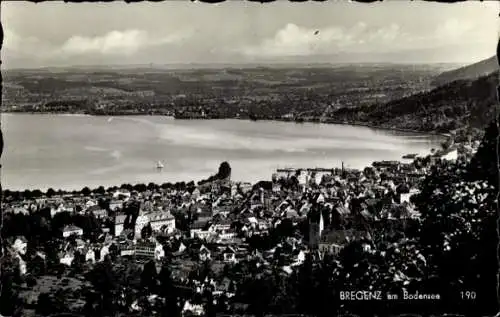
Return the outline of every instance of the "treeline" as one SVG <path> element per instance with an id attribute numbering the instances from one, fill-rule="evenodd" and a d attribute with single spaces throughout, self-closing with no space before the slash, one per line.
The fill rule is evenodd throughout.
<path id="1" fill-rule="evenodd" d="M 86 197 L 92 194 L 97 195 L 101 195 L 110 194 L 120 190 L 135 191 L 141 193 L 148 191 L 169 190 L 177 190 L 181 191 L 194 189 L 196 186 L 193 180 L 189 182 L 163 183 L 161 185 L 153 183 L 145 184 L 141 183 L 133 185 L 131 184 L 123 184 L 119 186 L 113 186 L 106 188 L 102 186 L 92 189 L 85 187 L 80 190 L 74 190 L 70 191 L 59 189 L 55 191 L 52 187 L 45 191 L 39 190 L 39 189 L 19 191 L 11 190 L 7 189 L 3 191 L 4 200 L 8 202 L 13 201 L 18 201 L 45 198 L 52 198 L 56 196 L 73 195 L 77 196 L 81 195 Z"/>
<path id="2" fill-rule="evenodd" d="M 1 233 L 3 238 L 13 238 L 18 236 L 22 236 L 26 237 L 28 241 L 40 245 L 53 239 L 57 239 L 62 238 L 62 230 L 65 226 L 74 225 L 83 229 L 83 235 L 85 239 L 95 240 L 101 231 L 103 225 L 112 228 L 112 223 L 107 220 L 102 221 L 96 218 L 92 213 L 82 214 L 75 214 L 65 211 L 60 211 L 51 216 L 51 207 L 45 207 L 33 211 L 29 214 L 15 213 L 4 213 L 3 221 L 3 225 Z"/>
<path id="3" fill-rule="evenodd" d="M 148 184 L 139 183 L 134 185 L 130 184 L 123 184 L 120 186 L 113 186 L 106 188 L 102 186 L 92 189 L 85 187 L 80 190 L 76 190 L 68 191 L 60 189 L 56 190 L 50 188 L 45 191 L 39 190 L 39 189 L 19 191 L 11 190 L 7 189 L 3 191 L 3 197 L 6 202 L 46 198 L 51 198 L 55 196 L 74 195 L 81 195 L 87 197 L 92 194 L 97 195 L 103 195 L 113 193 L 119 190 L 126 190 L 130 192 L 135 191 L 141 193 L 148 191 L 170 190 L 185 191 L 192 192 L 196 187 L 196 183 L 193 181 L 186 182 L 182 181 L 180 182 L 172 183 L 168 182 L 160 185 L 151 182 Z M 231 168 L 228 162 L 223 162 L 220 165 L 217 173 L 204 180 L 199 181 L 197 185 L 204 185 L 212 182 L 216 180 L 224 180 L 231 176 Z"/>

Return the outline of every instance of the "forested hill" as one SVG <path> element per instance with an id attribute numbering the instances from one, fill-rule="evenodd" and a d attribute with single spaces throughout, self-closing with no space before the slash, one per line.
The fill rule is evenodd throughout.
<path id="1" fill-rule="evenodd" d="M 378 127 L 407 129 L 425 132 L 446 132 L 468 128 L 476 128 L 482 130 L 494 117 L 496 102 L 496 89 L 499 74 L 498 71 L 489 75 L 473 80 L 461 80 L 450 83 L 427 92 L 423 92 L 383 104 L 377 104 L 367 107 L 357 107 L 337 110 L 332 114 L 335 119 L 351 122 L 363 123 Z"/>
<path id="2" fill-rule="evenodd" d="M 458 80 L 476 79 L 482 76 L 488 75 L 494 72 L 498 69 L 498 64 L 496 56 L 494 56 L 485 60 L 453 70 L 444 72 L 436 77 L 432 82 L 432 85 L 435 87 L 441 86 L 452 82 Z"/>

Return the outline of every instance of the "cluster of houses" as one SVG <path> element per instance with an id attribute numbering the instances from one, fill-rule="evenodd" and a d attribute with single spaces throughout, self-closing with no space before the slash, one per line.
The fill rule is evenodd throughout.
<path id="1" fill-rule="evenodd" d="M 180 260 L 184 258 L 202 262 L 208 260 L 225 264 L 233 264 L 241 261 L 254 260 L 264 266 L 279 263 L 285 273 L 290 273 L 303 262 L 307 253 L 312 252 L 321 256 L 327 253 L 337 255 L 350 241 L 359 240 L 367 251 L 372 247 L 370 231 L 338 224 L 347 221 L 391 219 L 398 221 L 407 218 L 419 218 L 410 197 L 418 192 L 419 182 L 425 177 L 428 166 L 415 164 L 418 157 L 414 156 L 406 160 L 377 162 L 361 171 L 343 168 L 279 169 L 273 176 L 269 186 L 256 186 L 246 183 L 226 182 L 197 187 L 193 190 L 183 190 L 155 188 L 140 192 L 120 189 L 113 193 L 82 195 L 62 195 L 30 201 L 14 202 L 5 207 L 8 213 L 28 213 L 36 211 L 41 206 L 51 206 L 51 216 L 63 211 L 84 214 L 92 213 L 98 220 L 111 220 L 113 227 L 102 227 L 99 242 L 85 241 L 83 229 L 70 224 L 62 229 L 62 237 L 66 242 L 59 247 L 59 262 L 71 267 L 78 252 L 89 263 L 101 262 L 111 252 L 123 257 L 160 261 L 168 254 Z M 285 237 L 269 250 L 257 250 L 249 247 L 248 241 L 254 236 L 265 236 L 287 220 L 294 227 L 305 220 L 308 224 L 308 236 L 296 234 Z M 435 152 L 430 159 L 456 160 L 471 155 L 477 148 L 477 144 Z M 26 254 L 27 242 L 23 236 L 12 240 L 11 247 L 19 259 L 22 274 L 26 273 L 26 264 L 22 256 Z M 124 229 L 130 215 L 124 212 L 129 204 L 138 203 L 139 211 L 135 218 L 134 229 Z M 147 226 L 151 228 L 152 236 L 142 238 L 142 231 Z M 104 198 L 109 200 L 109 208 L 100 207 L 98 201 Z M 186 228 L 176 228 L 184 220 L 188 221 Z M 38 252 L 37 256 L 45 258 L 44 252 Z M 278 248 L 280 256 L 276 256 Z"/>

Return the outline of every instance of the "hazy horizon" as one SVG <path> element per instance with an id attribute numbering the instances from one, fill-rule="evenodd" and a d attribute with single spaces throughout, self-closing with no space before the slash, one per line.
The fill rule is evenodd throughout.
<path id="1" fill-rule="evenodd" d="M 379 63 L 375 62 L 357 63 L 347 62 L 343 63 L 301 62 L 296 63 L 282 62 L 268 62 L 254 63 L 250 62 L 232 63 L 217 62 L 211 63 L 207 63 L 185 62 L 187 63 L 155 64 L 127 64 L 105 65 L 74 65 L 54 66 L 24 67 L 12 68 L 4 67 L 3 71 L 33 71 L 57 69 L 64 70 L 70 70 L 74 69 L 81 70 L 97 69 L 108 70 L 147 69 L 155 70 L 200 69 L 215 69 L 236 68 L 240 69 L 269 68 L 312 68 L 320 66 L 342 67 L 349 66 L 365 66 L 367 67 L 374 66 L 432 66 L 436 67 L 440 66 L 445 69 L 452 69 L 468 65 L 463 63 L 448 63 L 444 62 L 426 63 Z"/>
<path id="2" fill-rule="evenodd" d="M 59 67 L 91 67 L 139 65 L 154 65 L 159 67 L 167 65 L 210 64 L 214 65 L 325 64 L 471 64 L 495 55 L 499 31 L 498 24 L 499 2 L 471 2 L 449 4 L 428 2 L 411 2 L 394 0 L 368 4 L 344 1 L 318 3 L 314 2 L 300 3 L 278 2 L 265 4 L 235 1 L 228 1 L 215 5 L 185 1 L 152 3 L 146 2 L 130 4 L 116 2 L 108 3 L 81 3 L 45 2 L 36 4 L 27 2 L 2 2 L 1 13 L 5 37 L 2 52 L 3 67 L 7 69 L 29 69 Z"/>

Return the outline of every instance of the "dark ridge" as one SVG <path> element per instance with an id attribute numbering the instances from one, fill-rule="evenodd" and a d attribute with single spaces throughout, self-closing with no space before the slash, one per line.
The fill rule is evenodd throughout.
<path id="1" fill-rule="evenodd" d="M 495 107 L 497 100 L 494 92 L 499 83 L 498 71 L 489 75 L 473 80 L 461 80 L 450 83 L 427 92 L 423 92 L 383 104 L 376 104 L 369 106 L 361 106 L 350 108 L 342 108 L 333 113 L 333 117 L 340 122 L 344 120 L 350 122 L 354 122 L 377 127 L 403 129 L 425 132 L 448 133 L 452 131 L 458 132 L 483 131 L 495 116 Z"/>
<path id="2" fill-rule="evenodd" d="M 456 69 L 444 72 L 437 76 L 435 78 L 432 82 L 432 86 L 441 86 L 450 83 L 454 81 L 461 80 L 476 79 L 483 76 L 488 75 L 498 70 L 498 65 L 496 55 L 489 58 L 473 64 L 469 65 Z"/>
<path id="3" fill-rule="evenodd" d="M 499 133 L 497 125 L 497 121 L 500 120 L 500 116 L 489 124 L 485 131 L 485 134 L 480 146 L 476 154 L 471 161 L 469 167 L 470 175 L 469 175 L 472 180 L 478 180 L 485 179 L 499 190 L 498 186 L 499 182 L 499 172 L 497 164 L 497 159 L 500 154 L 500 152 L 497 146 L 497 140 L 499 136 Z"/>

